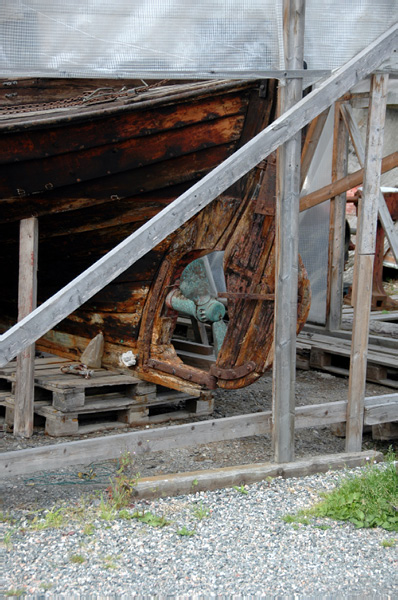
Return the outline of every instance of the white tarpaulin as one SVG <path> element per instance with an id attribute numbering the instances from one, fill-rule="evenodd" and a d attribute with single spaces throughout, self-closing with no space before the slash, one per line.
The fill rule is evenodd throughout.
<path id="1" fill-rule="evenodd" d="M 7 77 L 30 76 L 95 77 L 223 77 L 235 74 L 240 77 L 260 75 L 268 70 L 283 69 L 282 0 L 143 0 L 1 0 L 0 5 L 0 75 Z M 305 59 L 309 69 L 333 69 L 341 65 L 370 43 L 398 19 L 398 0 L 310 0 L 306 1 L 306 15 Z"/>

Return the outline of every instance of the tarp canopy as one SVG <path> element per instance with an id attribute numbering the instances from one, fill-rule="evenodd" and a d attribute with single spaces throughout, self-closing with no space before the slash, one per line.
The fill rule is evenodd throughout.
<path id="1" fill-rule="evenodd" d="M 122 78 L 151 77 L 205 78 L 235 76 L 239 78 L 265 76 L 267 71 L 284 69 L 282 23 L 282 0 L 158 0 L 2 0 L 0 4 L 0 75 L 4 77 L 38 76 L 59 77 L 118 77 Z M 398 20 L 398 0 L 308 0 L 306 10 L 305 60 L 310 70 L 332 70 L 342 65 Z"/>

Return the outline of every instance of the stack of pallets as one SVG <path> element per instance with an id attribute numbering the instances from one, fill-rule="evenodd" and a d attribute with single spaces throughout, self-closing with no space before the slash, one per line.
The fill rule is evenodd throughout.
<path id="1" fill-rule="evenodd" d="M 44 419 L 45 433 L 52 436 L 63 436 L 80 435 L 115 428 L 122 428 L 189 418 L 211 414 L 213 409 L 213 398 L 209 392 L 203 392 L 198 398 L 141 380 L 131 374 L 100 369 L 94 370 L 88 379 L 67 371 L 72 363 L 56 357 L 36 358 L 34 375 L 35 385 L 35 396 L 34 409 L 35 415 Z M 5 424 L 12 427 L 14 415 L 14 392 L 16 365 L 15 361 L 0 370 L 0 404 L 5 410 Z"/>

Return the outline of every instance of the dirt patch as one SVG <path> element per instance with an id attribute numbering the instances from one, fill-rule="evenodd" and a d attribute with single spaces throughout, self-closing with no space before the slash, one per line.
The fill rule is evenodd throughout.
<path id="1" fill-rule="evenodd" d="M 131 469 L 133 473 L 140 473 L 140 477 L 271 461 L 273 456 L 271 435 L 262 435 L 221 442 L 217 442 L 134 457 Z M 116 461 L 102 461 L 99 455 L 98 460 L 84 470 L 94 477 L 83 481 L 77 477 L 82 467 L 72 467 L 49 473 L 34 473 L 30 476 L 13 478 L 3 484 L 4 498 L 1 510 L 20 504 L 31 504 L 50 505 L 61 498 L 75 497 L 77 493 L 105 487 L 116 468 Z M 271 410 L 272 398 L 272 374 L 268 373 L 249 388 L 232 391 L 216 390 L 215 395 L 214 419 Z M 348 378 L 334 376 L 324 372 L 299 370 L 297 374 L 296 395 L 296 406 L 346 400 L 348 392 Z M 295 436 L 295 453 L 297 458 L 333 453 L 344 452 L 345 438 L 336 437 L 327 426 L 297 430 Z M 85 435 L 80 438 L 48 438 L 41 428 L 28 440 L 17 439 L 5 432 L 0 441 L 1 452 L 64 442 L 74 439 L 85 439 L 103 435 L 105 438 L 121 431 Z M 363 449 L 379 449 L 385 452 L 391 444 L 397 449 L 398 443 L 373 441 L 370 433 L 364 433 Z M 366 396 L 392 393 L 393 389 L 374 384 L 367 384 Z"/>

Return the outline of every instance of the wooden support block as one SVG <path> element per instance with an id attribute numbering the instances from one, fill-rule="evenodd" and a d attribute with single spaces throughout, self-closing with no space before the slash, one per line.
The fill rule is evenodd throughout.
<path id="1" fill-rule="evenodd" d="M 386 441 L 398 439 L 398 422 L 394 422 L 390 423 L 385 423 L 372 426 L 372 436 L 374 440 Z"/>
<path id="2" fill-rule="evenodd" d="M 66 390 L 53 392 L 53 406 L 58 410 L 66 412 L 68 411 L 72 411 L 84 406 L 85 402 L 85 393 L 83 390 L 75 389 L 68 389 Z"/>

